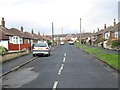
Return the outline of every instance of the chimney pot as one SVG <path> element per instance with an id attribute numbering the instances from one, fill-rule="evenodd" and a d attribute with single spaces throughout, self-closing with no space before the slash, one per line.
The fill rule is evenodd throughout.
<path id="1" fill-rule="evenodd" d="M 5 26 L 5 22 L 3 16 L 2 18 L 1 24 L 4 28 Z"/>
<path id="2" fill-rule="evenodd" d="M 104 29 L 106 29 L 106 24 L 104 24 Z"/>
<path id="3" fill-rule="evenodd" d="M 116 18 L 114 18 L 114 27 L 116 24 Z"/>
<path id="4" fill-rule="evenodd" d="M 40 32 L 38 32 L 38 35 L 40 35 Z"/>
<path id="5" fill-rule="evenodd" d="M 23 32 L 23 27 L 21 25 L 21 32 Z"/>
<path id="6" fill-rule="evenodd" d="M 99 29 L 98 27 L 98 31 L 99 33 Z"/>
<path id="7" fill-rule="evenodd" d="M 32 34 L 34 34 L 33 28 L 32 30 Z"/>
<path id="8" fill-rule="evenodd" d="M 4 20 L 4 18 L 2 17 L 3 22 Z"/>

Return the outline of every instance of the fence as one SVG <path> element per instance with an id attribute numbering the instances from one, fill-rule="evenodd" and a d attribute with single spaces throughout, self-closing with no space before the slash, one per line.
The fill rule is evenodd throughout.
<path id="1" fill-rule="evenodd" d="M 8 50 L 12 50 L 10 51 L 15 50 L 19 50 L 26 49 L 30 49 L 31 48 L 31 44 L 9 44 L 8 46 Z"/>

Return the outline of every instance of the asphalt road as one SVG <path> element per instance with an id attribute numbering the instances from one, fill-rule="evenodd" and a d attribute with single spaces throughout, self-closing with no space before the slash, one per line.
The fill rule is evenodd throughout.
<path id="1" fill-rule="evenodd" d="M 42 57 L 44 56 L 39 57 L 34 61 L 24 66 L 18 70 L 11 73 L 3 77 L 3 88 L 118 88 L 118 72 L 108 66 L 102 62 L 87 54 L 73 45 L 69 45 L 67 42 L 65 45 L 61 45 L 51 51 L 51 56 L 47 57 Z"/>

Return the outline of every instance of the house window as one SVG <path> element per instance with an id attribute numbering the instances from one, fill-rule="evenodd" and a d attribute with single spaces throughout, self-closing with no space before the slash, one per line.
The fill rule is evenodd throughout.
<path id="1" fill-rule="evenodd" d="M 12 37 L 10 35 L 9 38 L 9 42 L 12 43 L 14 43 L 12 41 Z"/>
<path id="2" fill-rule="evenodd" d="M 15 44 L 15 37 L 13 37 L 13 44 Z"/>

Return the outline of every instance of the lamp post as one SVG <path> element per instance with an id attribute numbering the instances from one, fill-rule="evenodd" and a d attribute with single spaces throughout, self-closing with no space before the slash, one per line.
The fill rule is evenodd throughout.
<path id="1" fill-rule="evenodd" d="M 80 19 L 80 45 L 81 43 L 81 17 Z"/>
<path id="2" fill-rule="evenodd" d="M 52 37 L 53 47 L 54 45 L 54 30 L 53 21 L 52 23 Z"/>

